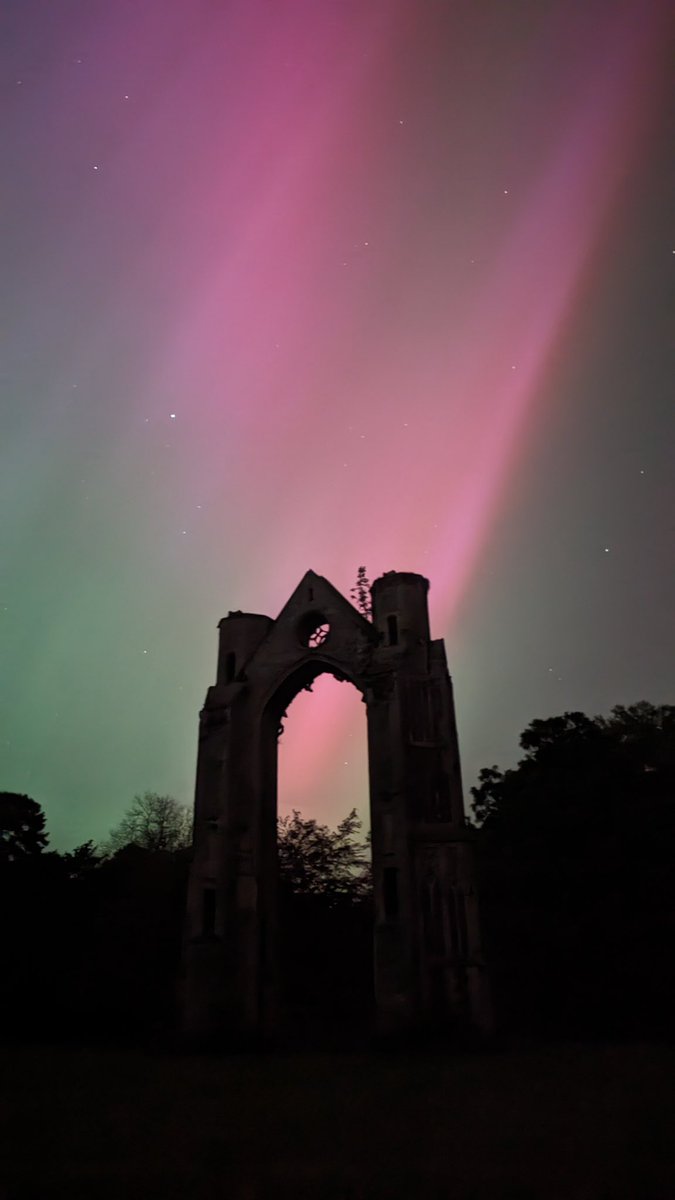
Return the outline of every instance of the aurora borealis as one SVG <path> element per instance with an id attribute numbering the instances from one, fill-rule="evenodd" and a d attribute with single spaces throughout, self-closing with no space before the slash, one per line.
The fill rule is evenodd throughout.
<path id="1" fill-rule="evenodd" d="M 445 639 L 454 682 L 466 789 L 482 766 L 515 760 L 518 734 L 531 719 L 577 708 L 593 713 L 633 701 L 673 702 L 673 309 L 673 5 L 658 0 L 349 0 L 6 0 L 1 3 L 3 288 L 0 466 L 0 789 L 27 792 L 44 807 L 54 846 L 103 838 L 137 791 L 155 790 L 192 802 L 198 711 L 215 674 L 217 621 L 232 608 L 276 614 L 309 566 L 348 593 L 361 563 L 372 579 L 389 568 L 428 576 L 433 634 Z M 283 804 L 330 821 L 367 802 L 364 738 L 356 692 L 325 677 L 292 707 L 282 746 Z"/>

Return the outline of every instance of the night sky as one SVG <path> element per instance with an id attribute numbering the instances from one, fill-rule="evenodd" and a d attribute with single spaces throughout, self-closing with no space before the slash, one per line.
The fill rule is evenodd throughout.
<path id="1" fill-rule="evenodd" d="M 55 847 L 104 837 L 135 795 L 146 788 L 192 801 L 199 708 L 215 674 L 218 620 L 232 608 L 276 614 L 310 566 L 347 594 L 362 563 L 371 579 L 391 568 L 428 576 L 433 635 L 445 638 L 454 683 L 466 790 L 482 766 L 515 762 L 520 732 L 530 720 L 574 708 L 592 714 L 641 699 L 673 703 L 675 274 L 673 5 L 661 0 L 0 0 L 0 210 L 3 227 L 0 465 L 0 790 L 27 792 L 44 807 Z M 367 802 L 364 713 L 357 691 L 326 676 L 293 704 L 281 746 L 282 805 L 331 822 Z"/>

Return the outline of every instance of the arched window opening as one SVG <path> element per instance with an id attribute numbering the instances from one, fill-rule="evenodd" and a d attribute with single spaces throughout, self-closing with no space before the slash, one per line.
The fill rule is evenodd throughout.
<path id="1" fill-rule="evenodd" d="M 441 892 L 436 877 L 431 875 L 423 882 L 422 895 L 422 916 L 427 950 L 432 955 L 442 955 L 445 950 L 445 938 L 444 934 Z"/>
<path id="2" fill-rule="evenodd" d="M 450 930 L 453 956 L 461 960 L 466 960 L 468 953 L 468 927 L 465 894 L 458 888 L 450 888 L 448 895 L 448 906 Z"/>
<path id="3" fill-rule="evenodd" d="M 432 820 L 441 823 L 445 823 L 450 822 L 452 817 L 450 795 L 449 779 L 446 773 L 439 767 L 435 780 L 433 788 L 433 797 Z"/>

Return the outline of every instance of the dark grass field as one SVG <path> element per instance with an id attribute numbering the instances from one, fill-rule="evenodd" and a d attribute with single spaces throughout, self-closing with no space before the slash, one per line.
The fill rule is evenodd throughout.
<path id="1" fill-rule="evenodd" d="M 462 1200 L 675 1200 L 675 1048 L 655 1046 L 567 1046 L 512 1049 L 492 1054 L 303 1053 L 209 1057 L 76 1048 L 17 1048 L 0 1050 L 2 1129 L 0 1197 L 4 1200 L 27 1197 L 174 1197 L 245 1200 L 294 1197 L 358 1200 L 410 1197 Z"/>

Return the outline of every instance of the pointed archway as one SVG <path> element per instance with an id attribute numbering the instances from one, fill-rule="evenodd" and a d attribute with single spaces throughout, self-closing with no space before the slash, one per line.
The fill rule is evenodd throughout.
<path id="1" fill-rule="evenodd" d="M 285 1046 L 332 1048 L 362 1045 L 373 1025 L 373 957 L 372 862 L 370 839 L 360 822 L 369 823 L 365 710 L 361 695 L 349 681 L 337 681 L 328 670 L 295 696 L 284 716 L 278 742 L 278 935 L 280 1027 Z"/>
<path id="2" fill-rule="evenodd" d="M 257 614 L 231 613 L 221 622 L 217 683 L 209 690 L 201 718 L 195 809 L 194 853 L 188 899 L 185 1018 L 187 1031 L 200 1035 L 269 1037 L 279 1025 L 276 826 L 277 804 L 277 737 L 282 716 L 295 696 L 324 671 L 353 684 L 363 697 L 367 722 L 374 898 L 374 986 L 377 1030 L 386 1034 L 435 1023 L 469 1023 L 485 1030 L 490 1022 L 485 971 L 480 945 L 472 862 L 464 815 L 452 689 L 442 641 L 430 639 L 427 600 L 428 581 L 416 574 L 391 572 L 376 580 L 372 588 L 373 622 L 369 622 L 325 579 L 309 570 L 275 620 Z M 453 935 L 459 895 L 467 933 L 463 941 Z"/>

